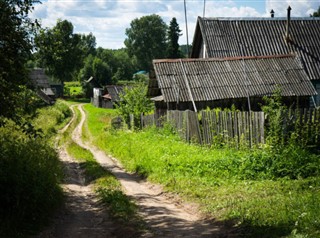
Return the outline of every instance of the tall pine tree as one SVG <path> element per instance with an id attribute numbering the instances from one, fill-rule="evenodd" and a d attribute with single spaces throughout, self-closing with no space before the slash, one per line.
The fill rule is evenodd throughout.
<path id="1" fill-rule="evenodd" d="M 167 58 L 181 58 L 182 55 L 179 49 L 179 45 L 178 42 L 179 38 L 182 34 L 176 19 L 174 16 L 170 22 L 169 28 L 167 34 L 168 39 L 166 40 L 168 41 L 167 48 Z"/>

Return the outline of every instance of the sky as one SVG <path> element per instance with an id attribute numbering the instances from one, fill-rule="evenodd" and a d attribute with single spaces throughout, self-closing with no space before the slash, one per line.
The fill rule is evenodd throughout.
<path id="1" fill-rule="evenodd" d="M 90 32 L 96 37 L 97 47 L 101 47 L 109 49 L 118 49 L 124 47 L 124 41 L 126 37 L 125 30 L 130 27 L 131 21 L 146 15 L 157 14 L 169 25 L 172 18 L 176 18 L 183 35 L 179 38 L 179 44 L 186 44 L 188 38 L 191 45 L 198 15 L 203 16 L 205 11 L 205 17 L 270 17 L 270 12 L 272 8 L 275 13 L 275 17 L 285 17 L 289 4 L 292 8 L 291 17 L 307 17 L 318 9 L 320 5 L 320 0 L 186 0 L 187 23 L 188 35 L 186 34 L 186 30 L 184 4 L 184 0 L 41 0 L 43 4 L 36 4 L 34 10 L 30 15 L 31 18 L 40 20 L 42 27 L 53 27 L 56 23 L 58 19 L 71 21 L 74 27 L 74 33 L 89 34 Z"/>

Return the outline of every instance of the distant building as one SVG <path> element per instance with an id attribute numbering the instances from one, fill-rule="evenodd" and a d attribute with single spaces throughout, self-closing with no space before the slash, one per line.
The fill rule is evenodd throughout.
<path id="1" fill-rule="evenodd" d="M 45 74 L 45 70 L 40 68 L 36 69 L 34 69 L 31 71 L 29 76 L 32 81 L 32 82 L 39 97 L 44 101 L 49 104 L 54 104 L 56 96 L 52 89 L 50 85 L 48 76 Z"/>
<path id="2" fill-rule="evenodd" d="M 121 92 L 123 92 L 124 87 L 123 86 L 115 85 L 106 85 L 105 88 L 94 88 L 93 91 L 93 95 L 92 102 L 96 107 L 109 108 L 114 108 L 120 99 L 119 96 Z"/>

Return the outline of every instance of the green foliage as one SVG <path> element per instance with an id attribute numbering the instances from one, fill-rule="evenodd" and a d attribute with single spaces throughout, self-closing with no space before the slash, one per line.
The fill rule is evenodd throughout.
<path id="1" fill-rule="evenodd" d="M 48 69 L 49 74 L 57 78 L 60 82 L 71 81 L 74 77 L 75 72 L 82 67 L 84 58 L 88 56 L 88 54 L 95 52 L 95 38 L 91 33 L 87 36 L 73 33 L 73 26 L 71 22 L 59 19 L 54 27 L 50 29 L 51 28 L 42 29 L 35 39 L 35 41 L 38 51 L 37 57 L 38 56 L 43 67 Z"/>
<path id="2" fill-rule="evenodd" d="M 25 90 L 23 86 L 27 84 L 28 80 L 28 73 L 25 65 L 31 55 L 32 45 L 32 34 L 35 33 L 37 26 L 34 21 L 28 18 L 28 15 L 32 9 L 34 4 L 40 2 L 36 0 L 14 1 L 10 1 L 0 0 L 0 7 L 0 56 L 0 115 L 9 118 L 19 121 L 19 118 L 16 118 L 18 112 L 21 108 L 20 104 L 22 93 Z"/>
<path id="3" fill-rule="evenodd" d="M 266 129 L 267 133 L 267 143 L 271 146 L 280 146 L 284 145 L 283 137 L 284 133 L 283 134 L 284 128 L 283 128 L 285 117 L 285 115 L 287 111 L 287 107 L 282 104 L 281 90 L 282 89 L 278 88 L 271 97 L 264 97 L 265 105 L 262 106 L 262 110 L 265 112 L 267 119 L 267 125 Z"/>
<path id="4" fill-rule="evenodd" d="M 107 177 L 107 176 L 97 181 L 96 190 L 100 197 L 102 202 L 108 206 L 112 216 L 113 216 L 124 221 L 129 221 L 133 219 L 137 219 L 137 206 L 121 191 L 121 187 L 118 181 L 112 176 Z"/>
<path id="5" fill-rule="evenodd" d="M 319 237 L 320 213 L 319 206 L 320 202 L 319 155 L 310 154 L 307 150 L 295 146 L 285 147 L 281 153 L 277 154 L 269 147 L 263 149 L 247 150 L 237 150 L 229 148 L 206 148 L 188 144 L 182 142 L 177 135 L 171 133 L 172 129 L 169 124 L 164 130 L 151 127 L 137 132 L 113 131 L 108 125 L 112 119 L 109 111 L 94 108 L 89 104 L 86 108 L 88 112 L 88 128 L 92 134 L 95 144 L 120 160 L 123 165 L 130 171 L 139 173 L 152 181 L 163 184 L 167 189 L 199 203 L 203 211 L 218 219 L 235 221 L 247 237 L 305 237 Z"/>
<path id="6" fill-rule="evenodd" d="M 126 33 L 127 37 L 124 42 L 128 50 L 129 56 L 136 58 L 138 66 L 142 70 L 149 71 L 152 67 L 152 59 L 158 59 L 165 58 L 166 40 L 166 34 L 167 26 L 161 17 L 157 15 L 153 14 L 154 15 L 145 16 L 135 19 L 131 22 L 130 27 L 126 29 Z"/>
<path id="7" fill-rule="evenodd" d="M 94 79 L 95 87 L 101 87 L 107 84 L 112 84 L 111 74 L 111 70 L 110 66 L 101 59 L 96 56 L 89 55 L 85 60 L 84 65 L 84 66 L 80 71 L 79 76 L 78 74 L 79 80 L 80 82 L 87 80 L 92 76 Z"/>
<path id="8" fill-rule="evenodd" d="M 182 51 L 182 55 L 183 57 L 181 58 L 188 58 L 190 53 L 192 49 L 192 45 L 180 45 L 180 48 L 179 46 L 181 53 Z"/>
<path id="9" fill-rule="evenodd" d="M 113 73 L 112 80 L 113 82 L 117 82 L 121 80 L 132 80 L 132 76 L 135 70 L 136 66 L 136 62 L 132 59 L 129 56 L 126 49 L 120 49 L 114 51 L 114 55 L 116 64 L 117 65 L 113 66 Z"/>
<path id="10" fill-rule="evenodd" d="M 83 94 L 81 83 L 77 81 L 72 81 L 70 82 L 66 82 L 64 86 L 64 95 L 65 97 L 78 98 L 84 97 L 84 92 Z"/>
<path id="11" fill-rule="evenodd" d="M 78 75 L 78 79 L 82 84 L 86 97 L 92 97 L 93 91 L 92 93 L 93 87 L 102 87 L 106 85 L 116 84 L 120 80 L 132 80 L 132 75 L 134 71 L 135 66 L 133 61 L 129 57 L 125 49 L 113 50 L 98 48 L 95 55 L 90 55 L 86 58 L 84 62 L 84 67 L 80 71 Z M 90 83 L 85 83 L 91 76 L 94 78 Z"/>
<path id="12" fill-rule="evenodd" d="M 34 119 L 32 123 L 35 127 L 36 129 L 40 129 L 43 133 L 45 137 L 50 138 L 54 135 L 56 134 L 57 130 L 65 120 L 71 116 L 71 112 L 68 106 L 62 101 L 57 101 L 54 106 L 49 106 L 38 109 L 38 116 Z"/>
<path id="13" fill-rule="evenodd" d="M 60 204 L 62 197 L 62 191 L 59 186 L 59 184 L 62 174 L 60 169 L 60 165 L 56 151 L 48 146 L 45 140 L 31 138 L 21 131 L 17 125 L 12 122 L 6 124 L 6 127 L 0 127 L 0 205 L 0 236 L 10 236 L 16 233 L 27 233 L 40 226 L 46 220 L 47 216 L 56 206 Z"/>
<path id="14" fill-rule="evenodd" d="M 129 125 L 130 123 L 130 114 L 132 114 L 134 118 L 134 125 L 138 127 L 139 129 L 140 125 L 140 118 L 141 114 L 150 112 L 153 108 L 153 103 L 148 99 L 146 95 L 147 93 L 147 85 L 143 82 L 139 82 L 136 84 L 131 88 L 128 87 L 124 89 L 123 93 L 121 93 L 119 97 L 120 97 L 119 103 L 117 106 L 119 113 Z"/>
<path id="15" fill-rule="evenodd" d="M 320 17 L 320 5 L 318 9 L 318 10 L 312 14 L 309 15 L 312 17 Z"/>
<path id="16" fill-rule="evenodd" d="M 167 53 L 166 53 L 168 58 L 173 58 L 173 59 L 182 57 L 182 54 L 179 49 L 179 45 L 178 40 L 179 42 L 179 37 L 182 35 L 179 26 L 175 17 L 170 21 L 170 23 L 167 34 L 168 34 L 167 38 L 168 42 L 167 43 Z"/>

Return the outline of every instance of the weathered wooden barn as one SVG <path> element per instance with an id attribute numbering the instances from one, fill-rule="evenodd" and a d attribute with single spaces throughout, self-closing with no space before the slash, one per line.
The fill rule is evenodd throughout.
<path id="1" fill-rule="evenodd" d="M 38 69 L 34 69 L 30 72 L 29 77 L 30 78 L 35 89 L 39 97 L 44 101 L 49 104 L 53 104 L 55 101 L 56 96 L 52 89 L 50 84 L 49 81 L 49 77 L 45 74 L 45 70 L 41 68 L 36 68 Z"/>
<path id="2" fill-rule="evenodd" d="M 290 8 L 289 6 L 287 18 L 206 18 L 198 17 L 193 41 L 193 45 L 191 55 L 192 58 L 219 58 L 240 57 L 244 56 L 248 57 L 277 55 L 296 54 L 299 58 L 307 76 L 311 81 L 319 95 L 313 96 L 310 100 L 311 105 L 320 106 L 320 18 L 290 18 Z"/>
<path id="3" fill-rule="evenodd" d="M 285 102 L 289 105 L 293 104 L 306 107 L 309 105 L 309 97 L 317 94 L 299 58 L 294 55 L 279 55 L 273 56 L 218 58 L 159 60 L 154 60 L 153 64 L 155 72 L 155 78 L 151 78 L 149 82 L 148 94 L 155 102 L 157 109 L 178 110 L 184 110 L 188 109 L 197 111 L 202 109 L 218 107 L 230 107 L 234 104 L 237 108 L 247 110 L 250 106 L 252 110 L 259 110 L 260 104 L 263 96 L 270 95 L 279 87 Z"/>
<path id="4" fill-rule="evenodd" d="M 116 103 L 120 100 L 119 96 L 121 92 L 123 92 L 124 87 L 119 85 L 107 85 L 103 88 L 93 88 L 93 95 L 92 102 L 96 107 L 109 108 L 114 108 Z"/>

